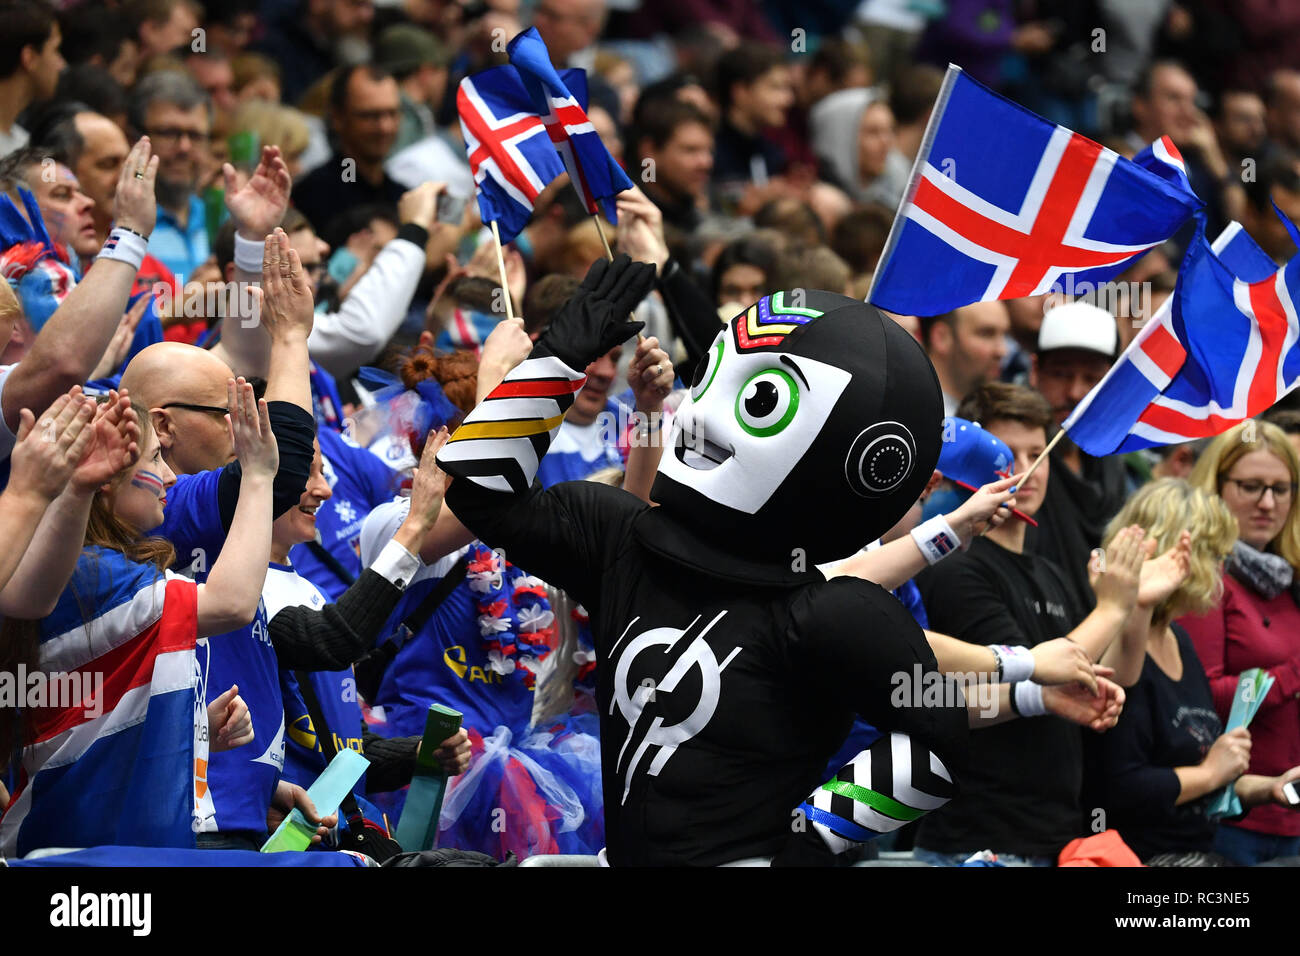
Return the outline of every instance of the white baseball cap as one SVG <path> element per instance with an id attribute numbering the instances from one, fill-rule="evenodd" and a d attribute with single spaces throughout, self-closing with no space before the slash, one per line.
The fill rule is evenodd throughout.
<path id="1" fill-rule="evenodd" d="M 1060 349 L 1073 348 L 1101 353 L 1111 359 L 1115 356 L 1118 345 L 1118 330 L 1116 320 L 1107 310 L 1083 301 L 1075 301 L 1056 306 L 1045 313 L 1039 332 L 1037 349 L 1039 353 Z"/>

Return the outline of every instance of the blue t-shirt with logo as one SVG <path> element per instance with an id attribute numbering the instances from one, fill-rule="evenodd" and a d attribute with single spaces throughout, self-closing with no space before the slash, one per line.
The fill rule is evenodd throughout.
<path id="1" fill-rule="evenodd" d="M 215 816 L 203 823 L 202 832 L 265 831 L 267 810 L 284 764 L 284 713 L 277 658 L 270 639 L 264 605 L 262 601 L 251 624 L 228 633 L 199 640 L 197 654 L 206 682 L 205 699 L 209 704 L 235 684 L 249 709 L 255 736 L 254 742 L 235 749 L 209 755 L 208 784 Z M 167 537 L 177 549 L 176 569 L 192 573 L 196 581 L 203 583 L 222 550 L 227 533 L 221 518 L 218 493 L 221 470 L 211 470 L 179 477 L 167 494 L 163 524 L 149 533 Z"/>
<path id="2" fill-rule="evenodd" d="M 316 736 L 318 731 L 310 717 L 294 672 L 282 669 L 280 675 L 285 717 L 285 754 L 284 779 L 306 788 L 325 770 L 326 761 Z M 363 753 L 362 729 L 363 719 L 351 667 L 337 671 L 312 671 L 309 675 L 325 721 L 334 739 L 335 750 L 350 749 Z M 293 566 L 271 563 L 263 590 L 263 603 L 270 622 L 285 608 L 301 606 L 320 611 L 330 602 L 310 581 L 300 576 Z M 359 796 L 364 794 L 364 777 L 353 789 Z"/>
<path id="3" fill-rule="evenodd" d="M 325 479 L 331 487 L 332 497 L 317 509 L 316 524 L 321 546 L 355 579 L 362 571 L 359 540 L 362 523 L 373 508 L 392 499 L 400 475 L 375 454 L 354 444 L 349 438 L 328 428 L 319 428 L 318 433 Z M 310 546 L 300 543 L 290 550 L 290 559 L 296 572 L 319 588 L 331 601 L 337 600 L 350 584 L 319 558 Z"/>
<path id="4" fill-rule="evenodd" d="M 589 425 L 577 425 L 567 420 L 562 422 L 555 439 L 539 463 L 537 477 L 544 489 L 564 481 L 581 480 L 607 467 L 625 468 L 625 458 L 619 443 L 623 428 L 630 420 L 630 411 L 615 398 L 607 399 L 604 412 Z"/>
<path id="5" fill-rule="evenodd" d="M 438 703 L 462 712 L 464 726 L 487 736 L 500 724 L 521 732 L 531 724 L 536 677 L 557 639 L 554 618 L 542 581 L 501 560 L 501 554 L 478 542 L 419 570 L 380 634 L 391 637 L 461 559 L 467 560 L 467 575 L 448 595 L 417 634 L 402 637 L 405 642 L 385 673 L 373 705 L 381 707 L 386 722 L 373 728 L 385 737 L 422 735 L 429 704 Z M 373 560 L 409 512 L 409 499 L 399 499 L 374 510 L 363 533 L 363 556 Z"/>

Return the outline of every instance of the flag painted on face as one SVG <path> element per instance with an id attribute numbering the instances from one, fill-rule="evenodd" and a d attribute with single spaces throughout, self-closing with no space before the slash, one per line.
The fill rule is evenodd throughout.
<path id="1" fill-rule="evenodd" d="M 867 300 L 879 307 L 903 315 L 938 315 L 973 302 L 1019 298 L 1059 289 L 1066 275 L 1078 282 L 1103 283 L 1130 266 L 1136 258 L 1167 239 L 1203 205 L 1190 189 L 1176 149 L 1166 139 L 1142 155 L 1142 162 L 1130 161 L 999 96 L 950 65 Z"/>

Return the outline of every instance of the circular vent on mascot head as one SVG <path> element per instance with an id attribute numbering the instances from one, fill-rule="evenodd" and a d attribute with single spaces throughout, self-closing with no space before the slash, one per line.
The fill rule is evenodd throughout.
<path id="1" fill-rule="evenodd" d="M 915 444 L 910 431 L 902 423 L 890 421 L 874 424 L 860 433 L 852 444 L 845 462 L 846 479 L 857 494 L 869 498 L 881 497 L 895 490 L 912 472 L 915 466 L 916 454 Z"/>

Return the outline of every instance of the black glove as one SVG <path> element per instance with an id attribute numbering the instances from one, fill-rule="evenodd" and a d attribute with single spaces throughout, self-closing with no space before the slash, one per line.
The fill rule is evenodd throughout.
<path id="1" fill-rule="evenodd" d="M 602 259 L 595 262 L 572 298 L 563 306 L 539 339 L 532 353 L 533 358 L 550 354 L 578 372 L 644 328 L 643 322 L 628 321 L 629 312 L 653 289 L 656 269 L 653 265 L 634 261 L 621 253 L 611 262 Z"/>

